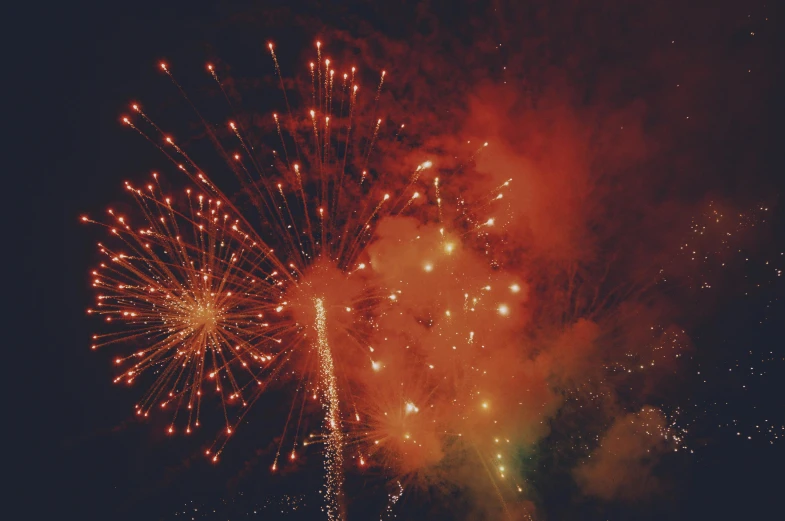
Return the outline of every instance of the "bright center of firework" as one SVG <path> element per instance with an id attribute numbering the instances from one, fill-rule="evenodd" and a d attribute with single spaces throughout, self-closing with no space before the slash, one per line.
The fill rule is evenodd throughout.
<path id="1" fill-rule="evenodd" d="M 188 324 L 195 329 L 202 329 L 208 332 L 215 330 L 217 326 L 222 313 L 221 309 L 212 302 L 208 301 L 204 302 L 196 301 L 187 307 L 186 314 Z"/>

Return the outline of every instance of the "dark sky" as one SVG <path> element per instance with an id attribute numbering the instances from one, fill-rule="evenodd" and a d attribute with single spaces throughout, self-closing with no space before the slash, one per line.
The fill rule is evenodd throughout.
<path id="1" fill-rule="evenodd" d="M 95 262 L 95 231 L 79 226 L 78 215 L 97 212 L 121 198 L 121 182 L 151 168 L 153 154 L 139 153 L 117 121 L 130 100 L 142 99 L 166 112 L 174 94 L 154 66 L 161 58 L 177 65 L 185 82 L 198 81 L 205 60 L 219 58 L 249 74 L 272 75 L 260 44 L 272 39 L 281 49 L 282 64 L 302 57 L 307 44 L 318 36 L 329 42 L 335 30 L 382 43 L 368 52 L 401 56 L 423 54 L 419 72 L 399 66 L 402 77 L 445 78 L 453 95 L 472 94 L 506 81 L 504 65 L 511 70 L 510 87 L 536 93 L 553 88 L 576 106 L 612 111 L 639 98 L 649 107 L 645 125 L 663 147 L 657 168 L 687 200 L 699 200 L 710 192 L 742 209 L 763 200 L 774 209 L 749 249 L 755 259 L 775 259 L 785 247 L 785 214 L 781 200 L 785 163 L 783 151 L 783 13 L 768 2 L 722 2 L 665 2 L 652 7 L 643 2 L 603 2 L 591 7 L 565 2 L 512 6 L 501 3 L 432 2 L 332 7 L 320 2 L 284 7 L 287 2 L 146 3 L 69 6 L 68 12 L 34 14 L 40 29 L 28 52 L 36 68 L 22 82 L 39 101 L 26 107 L 25 140 L 34 144 L 22 169 L 23 193 L 9 194 L 11 208 L 31 226 L 22 257 L 6 256 L 23 265 L 6 272 L 33 280 L 24 290 L 34 308 L 9 327 L 26 329 L 21 362 L 12 368 L 21 385 L 15 399 L 32 418 L 30 455 L 20 477 L 30 519 L 168 519 L 190 500 L 226 513 L 203 519 L 237 519 L 260 504 L 278 505 L 285 494 L 303 498 L 314 509 L 318 477 L 306 472 L 272 480 L 257 466 L 242 475 L 242 459 L 215 469 L 192 456 L 201 446 L 168 439 L 131 418 L 132 395 L 111 385 L 110 355 L 89 352 L 91 322 L 84 312 L 92 299 L 86 270 Z M 642 502 L 604 502 L 578 498 L 575 484 L 546 449 L 537 461 L 536 503 L 546 519 L 729 519 L 767 517 L 780 506 L 785 434 L 741 440 L 735 427 L 750 433 L 763 418 L 783 425 L 783 323 L 783 282 L 745 296 L 751 286 L 772 283 L 767 267 L 740 268 L 705 313 L 690 318 L 696 357 L 688 371 L 702 370 L 716 376 L 707 390 L 694 375 L 681 382 L 676 393 L 693 396 L 691 455 L 661 461 L 656 473 L 668 486 L 664 494 Z M 412 520 L 439 509 L 415 497 L 398 517 Z M 768 352 L 771 359 L 762 378 L 727 373 L 762 361 Z M 255 427 L 240 444 L 271 437 L 264 426 Z M 667 90 L 663 85 L 682 82 L 691 91 L 683 96 Z M 698 122 L 688 128 L 674 122 L 689 111 Z M 420 43 L 415 49 L 385 48 L 390 41 Z M 220 506 L 239 489 L 232 506 Z M 356 501 L 373 503 L 364 490 Z M 503 42 L 501 51 L 493 51 L 493 41 Z M 701 174 L 680 176 L 685 169 Z"/>

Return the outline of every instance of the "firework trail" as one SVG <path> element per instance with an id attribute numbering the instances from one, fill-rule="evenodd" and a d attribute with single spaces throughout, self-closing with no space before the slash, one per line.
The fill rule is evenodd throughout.
<path id="1" fill-rule="evenodd" d="M 323 405 L 326 411 L 325 418 L 325 423 L 328 433 L 325 440 L 326 450 L 325 458 L 326 476 L 325 494 L 327 502 L 327 514 L 329 519 L 341 519 L 343 515 L 341 502 L 343 474 L 343 455 L 344 443 L 341 422 L 337 381 L 335 371 L 332 354 L 327 337 L 327 319 L 323 298 L 315 298 L 316 322 L 315 326 L 317 337 L 320 372 L 320 382 L 323 388 Z"/>

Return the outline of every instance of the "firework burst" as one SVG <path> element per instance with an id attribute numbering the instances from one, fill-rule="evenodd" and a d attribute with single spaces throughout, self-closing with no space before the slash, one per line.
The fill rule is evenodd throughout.
<path id="1" fill-rule="evenodd" d="M 436 417 L 426 410 L 434 365 L 420 354 L 371 345 L 403 297 L 400 285 L 378 276 L 375 264 L 384 265 L 384 254 L 368 254 L 380 224 L 392 217 L 401 219 L 430 193 L 439 231 L 422 234 L 412 228 L 408 247 L 426 253 L 422 274 L 447 267 L 463 242 L 483 237 L 496 221 L 487 215 L 510 181 L 497 188 L 476 206 L 455 197 L 454 217 L 445 217 L 445 198 L 438 178 L 423 175 L 434 165 L 427 158 L 409 170 L 389 174 L 374 166 L 373 156 L 385 134 L 383 119 L 376 116 L 386 73 L 382 71 L 373 101 L 361 107 L 355 67 L 338 84 L 330 59 L 323 59 L 319 43 L 316 62 L 310 64 L 312 108 L 303 115 L 294 114 L 272 43 L 269 48 L 287 112 L 270 116 L 281 149 L 260 146 L 245 118 L 233 118 L 221 132 L 205 120 L 165 63 L 159 65 L 195 113 L 226 166 L 240 183 L 240 198 L 227 195 L 201 165 L 136 103 L 122 122 L 149 141 L 195 185 L 180 196 L 165 195 L 158 173 L 144 189 L 126 184 L 139 209 L 141 224 L 131 224 L 132 218 L 112 212 L 105 224 L 117 246 L 98 245 L 108 259 L 93 272 L 98 304 L 90 311 L 121 327 L 95 336 L 93 348 L 121 345 L 133 351 L 116 359 L 123 371 L 115 381 L 133 383 L 144 378 L 147 389 L 135 412 L 147 417 L 153 407 L 174 409 L 167 433 L 199 427 L 204 394 L 216 393 L 224 411 L 225 431 L 205 453 L 216 462 L 234 432 L 269 385 L 294 379 L 294 397 L 271 469 L 277 470 L 282 452 L 294 461 L 298 447 L 318 441 L 324 445 L 326 511 L 329 519 L 345 518 L 342 496 L 344 461 L 349 454 L 361 467 L 377 465 L 402 476 L 439 460 L 441 438 L 456 435 L 458 427 L 444 416 L 474 409 L 476 388 L 464 382 L 453 400 L 456 406 Z M 504 317 L 512 311 L 509 305 L 479 296 L 490 287 L 464 294 L 460 310 Z M 300 430 L 307 396 L 313 395 L 323 405 L 323 432 L 307 435 Z M 452 342 L 460 335 L 462 348 L 475 342 L 475 332 L 440 323 L 437 330 Z M 422 384 L 384 395 L 377 391 L 396 387 L 411 368 Z M 215 66 L 206 66 L 226 100 L 233 105 Z M 361 132 L 360 116 L 373 114 L 367 135 Z M 405 124 L 395 125 L 394 144 L 399 139 Z"/>
<path id="2" fill-rule="evenodd" d="M 96 307 L 87 311 L 102 316 L 107 323 L 122 323 L 121 330 L 94 335 L 93 349 L 118 344 L 131 344 L 142 348 L 114 361 L 125 370 L 114 381 L 131 384 L 144 372 L 153 372 L 157 377 L 136 407 L 136 414 L 147 416 L 153 406 L 175 409 L 168 432 L 173 434 L 180 409 L 188 410 L 184 428 L 186 433 L 198 427 L 203 395 L 209 382 L 222 403 L 227 431 L 231 432 L 229 410 L 235 403 L 245 407 L 250 382 L 258 382 L 258 370 L 274 359 L 262 347 L 282 331 L 264 320 L 273 311 L 270 302 L 272 279 L 262 280 L 252 273 L 254 266 L 267 254 L 238 229 L 237 221 L 223 211 L 221 202 L 187 190 L 179 206 L 171 197 L 162 196 L 158 176 L 154 174 L 154 182 L 139 190 L 127 182 L 126 187 L 136 200 L 143 216 L 143 223 L 139 228 L 130 219 L 110 209 L 109 214 L 113 221 L 105 224 L 118 245 L 115 249 L 99 243 L 100 252 L 107 258 L 93 272 L 93 285 L 98 291 Z"/>

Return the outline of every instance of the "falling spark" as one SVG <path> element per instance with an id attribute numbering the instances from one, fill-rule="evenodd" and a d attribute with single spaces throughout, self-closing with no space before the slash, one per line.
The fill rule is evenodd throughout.
<path id="1" fill-rule="evenodd" d="M 339 397 L 332 354 L 327 337 L 326 316 L 323 298 L 315 298 L 316 318 L 315 328 L 317 332 L 317 338 L 321 385 L 324 394 L 325 424 L 328 432 L 326 439 L 325 469 L 326 473 L 325 495 L 327 515 L 330 520 L 336 520 L 343 519 L 342 493 L 343 479 L 343 450 L 344 440 L 340 422 Z"/>

